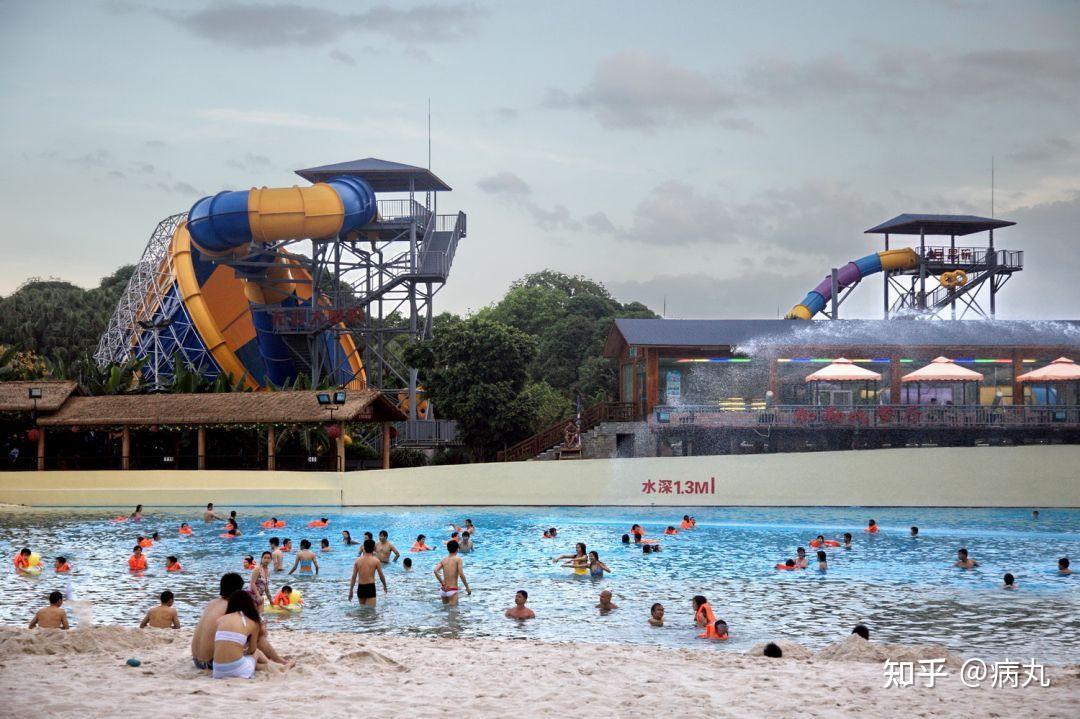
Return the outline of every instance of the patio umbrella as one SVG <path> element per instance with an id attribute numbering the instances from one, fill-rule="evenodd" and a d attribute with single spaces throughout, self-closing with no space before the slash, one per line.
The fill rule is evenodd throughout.
<path id="1" fill-rule="evenodd" d="M 943 356 L 939 356 L 926 365 L 901 377 L 901 382 L 906 384 L 915 383 L 917 391 L 917 402 L 921 402 L 921 392 L 923 383 L 936 384 L 945 384 L 960 383 L 962 388 L 967 383 L 973 383 L 982 382 L 984 378 L 981 373 L 960 366 L 951 360 Z M 909 392 L 906 397 L 910 399 Z"/>
<path id="2" fill-rule="evenodd" d="M 1080 366 L 1070 359 L 1065 357 L 1060 357 L 1047 365 L 1018 376 L 1015 381 L 1027 383 L 1045 385 L 1045 404 L 1074 404 L 1080 400 Z M 1032 402 L 1037 402 L 1035 393 L 1031 392 Z M 1051 385 L 1065 385 L 1052 388 Z"/>
<path id="3" fill-rule="evenodd" d="M 843 382 L 848 381 L 881 381 L 881 374 L 859 366 L 844 357 L 837 359 L 830 364 L 812 373 L 806 377 L 806 382 L 823 381 Z"/>

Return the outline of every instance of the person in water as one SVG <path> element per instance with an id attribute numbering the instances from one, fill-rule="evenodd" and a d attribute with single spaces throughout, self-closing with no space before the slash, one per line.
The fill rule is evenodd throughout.
<path id="1" fill-rule="evenodd" d="M 344 529 L 341 533 L 342 535 L 342 543 L 347 546 L 357 544 L 356 540 L 353 540 L 349 531 Z"/>
<path id="2" fill-rule="evenodd" d="M 282 586 L 277 594 L 273 597 L 272 606 L 282 608 L 286 608 L 293 602 L 291 597 L 293 589 L 291 586 L 286 584 Z"/>
<path id="3" fill-rule="evenodd" d="M 712 609 L 704 595 L 695 595 L 692 600 L 693 609 L 695 614 L 694 619 L 696 626 L 703 628 L 715 623 L 716 618 Z"/>
<path id="4" fill-rule="evenodd" d="M 689 516 L 690 515 L 684 515 L 680 524 L 680 530 L 688 530 L 693 528 L 693 525 Z"/>
<path id="5" fill-rule="evenodd" d="M 852 537 L 851 533 L 844 533 L 843 538 L 843 549 L 849 550 L 852 549 Z"/>
<path id="6" fill-rule="evenodd" d="M 471 519 L 467 518 L 465 521 L 463 531 L 469 532 L 470 536 L 475 537 L 477 530 L 473 523 Z"/>
<path id="7" fill-rule="evenodd" d="M 253 555 L 246 555 L 243 560 L 243 569 L 249 571 L 254 569 L 256 565 Z"/>
<path id="8" fill-rule="evenodd" d="M 623 534 L 621 538 L 622 543 L 626 545 L 630 545 L 630 538 L 629 534 Z"/>
<path id="9" fill-rule="evenodd" d="M 827 561 L 827 556 L 826 552 L 822 550 L 818 550 L 816 555 L 818 562 L 818 571 L 824 572 L 828 570 Z"/>
<path id="10" fill-rule="evenodd" d="M 71 568 L 67 560 L 64 556 L 59 556 L 55 558 L 54 569 L 57 574 L 63 573 L 70 573 Z"/>
<path id="11" fill-rule="evenodd" d="M 557 534 L 557 530 L 555 527 L 551 527 L 543 532 L 542 538 L 548 539 L 552 539 L 556 538 Z"/>
<path id="12" fill-rule="evenodd" d="M 212 502 L 207 504 L 206 509 L 203 513 L 203 519 L 204 523 L 210 523 L 214 521 L 225 521 L 225 518 L 217 514 L 214 510 L 214 505 Z"/>
<path id="13" fill-rule="evenodd" d="M 806 556 L 806 550 L 802 547 L 797 547 L 797 555 L 795 559 L 795 566 L 800 569 L 806 569 L 808 566 L 808 559 Z"/>
<path id="14" fill-rule="evenodd" d="M 612 591 L 605 589 L 600 593 L 599 602 L 596 607 L 603 614 L 618 608 L 619 607 L 612 602 Z"/>
<path id="15" fill-rule="evenodd" d="M 328 538 L 322 538 L 320 542 L 320 552 L 327 552 L 331 551 L 330 543 Z"/>
<path id="16" fill-rule="evenodd" d="M 426 545 L 425 541 L 427 536 L 419 534 L 416 539 L 409 552 L 416 552 L 431 551 L 433 548 Z"/>
<path id="17" fill-rule="evenodd" d="M 1016 589 L 1015 580 L 1015 576 L 1011 573 L 1005 573 L 1003 579 L 1003 584 L 1002 588 L 1006 590 L 1012 590 Z"/>
<path id="18" fill-rule="evenodd" d="M 793 570 L 797 569 L 797 567 L 794 559 L 788 558 L 784 563 L 775 565 L 775 568 L 779 570 Z"/>
<path id="19" fill-rule="evenodd" d="M 598 579 L 603 577 L 604 573 L 611 573 L 610 568 L 604 563 L 600 561 L 598 553 L 595 551 L 591 551 L 588 553 L 589 561 L 589 573 L 591 577 Z"/>
<path id="20" fill-rule="evenodd" d="M 379 538 L 374 548 L 374 553 L 382 564 L 388 564 L 392 561 L 395 562 L 399 559 L 400 553 L 394 544 L 389 541 L 387 529 L 379 531 Z M 391 561 L 391 554 L 393 556 Z"/>
<path id="21" fill-rule="evenodd" d="M 447 556 L 440 560 L 433 572 L 440 586 L 439 595 L 444 605 L 457 606 L 459 593 L 458 582 L 460 580 L 468 594 L 471 595 L 471 590 L 464 573 L 462 559 L 457 555 L 458 545 L 456 541 L 451 540 L 447 545 Z"/>
<path id="22" fill-rule="evenodd" d="M 318 575 L 319 571 L 319 567 L 316 555 L 311 550 L 311 542 L 306 539 L 301 540 L 300 549 L 296 554 L 294 564 L 288 573 L 290 576 L 299 568 L 301 575 Z"/>
<path id="23" fill-rule="evenodd" d="M 872 519 L 869 519 L 867 528 L 864 531 L 871 534 L 876 534 L 879 530 L 876 520 Z"/>
<path id="24" fill-rule="evenodd" d="M 980 565 L 976 560 L 969 557 L 968 549 L 964 548 L 960 548 L 957 552 L 957 560 L 954 564 L 955 567 L 966 569 L 971 569 Z"/>
<path id="25" fill-rule="evenodd" d="M 141 521 L 142 515 L 143 505 L 138 504 L 133 512 L 128 518 L 132 521 Z"/>
<path id="26" fill-rule="evenodd" d="M 660 627 L 664 626 L 664 606 L 660 603 L 654 603 L 650 609 L 650 617 L 648 621 L 649 624 L 654 627 Z"/>
<path id="27" fill-rule="evenodd" d="M 376 593 L 375 576 L 377 575 L 383 586 L 384 594 L 388 592 L 386 580 L 382 570 L 382 562 L 378 557 L 374 540 L 366 539 L 363 546 L 363 553 L 354 561 L 353 570 L 349 586 L 348 601 L 351 602 L 355 588 L 358 601 L 361 605 L 376 606 Z"/>
<path id="28" fill-rule="evenodd" d="M 674 526 L 669 526 L 663 531 L 664 535 L 677 535 L 679 530 L 676 530 Z"/>
<path id="29" fill-rule="evenodd" d="M 215 645 L 214 640 L 217 621 L 226 614 L 228 606 L 228 598 L 238 591 L 243 590 L 244 580 L 239 574 L 232 572 L 222 575 L 219 584 L 219 596 L 207 604 L 194 630 L 191 643 L 192 662 L 198 669 L 207 670 L 212 668 Z M 264 625 L 258 636 L 258 649 L 272 662 L 288 666 L 292 663 L 278 654 L 270 642 L 268 634 Z"/>
<path id="30" fill-rule="evenodd" d="M 168 572 L 178 572 L 182 571 L 182 567 L 177 557 L 172 555 L 168 555 L 165 560 L 165 570 Z"/>
<path id="31" fill-rule="evenodd" d="M 587 549 L 584 543 L 579 542 L 575 545 L 576 549 L 576 554 L 564 554 L 553 558 L 552 562 L 557 563 L 562 560 L 570 560 L 565 566 L 573 568 L 575 574 L 584 575 L 588 573 L 588 568 L 589 562 Z"/>
<path id="32" fill-rule="evenodd" d="M 633 524 L 630 529 L 630 534 L 634 536 L 636 542 L 640 542 L 645 535 L 645 530 L 641 525 L 637 524 Z"/>
<path id="33" fill-rule="evenodd" d="M 271 554 L 274 571 L 278 572 L 283 571 L 283 553 L 280 546 L 280 541 L 278 537 L 271 537 L 269 540 L 269 550 Z"/>
<path id="34" fill-rule="evenodd" d="M 286 537 L 282 540 L 281 547 L 281 551 L 284 553 L 291 553 L 293 550 L 292 544 L 292 540 Z"/>
<path id="35" fill-rule="evenodd" d="M 182 522 L 178 530 L 178 534 L 181 536 L 190 536 L 192 533 L 192 529 L 190 525 L 186 522 Z"/>
<path id="36" fill-rule="evenodd" d="M 237 678 L 251 679 L 257 669 L 265 668 L 268 658 L 257 648 L 262 627 L 260 614 L 251 595 L 242 589 L 229 595 L 225 614 L 217 620 L 214 634 L 212 674 L 214 679 Z"/>
<path id="37" fill-rule="evenodd" d="M 919 534 L 919 528 L 916 526 L 912 526 L 910 529 L 910 537 L 913 538 L 917 538 Z"/>
<path id="38" fill-rule="evenodd" d="M 528 594 L 526 590 L 519 590 L 515 593 L 514 602 L 514 606 L 505 610 L 504 614 L 506 618 L 517 619 L 522 620 L 535 618 L 535 612 L 526 606 L 528 598 Z"/>
<path id="39" fill-rule="evenodd" d="M 70 628 L 68 622 L 66 612 L 62 607 L 64 600 L 63 594 L 58 591 L 54 591 L 49 594 L 49 605 L 35 613 L 29 624 L 29 629 L 40 628 L 61 629 L 66 630 Z"/>
<path id="40" fill-rule="evenodd" d="M 728 626 L 725 620 L 721 619 L 717 619 L 710 627 L 707 627 L 705 632 L 699 635 L 700 638 L 719 640 L 729 640 Z"/>
<path id="41" fill-rule="evenodd" d="M 1058 575 L 1070 575 L 1074 572 L 1070 568 L 1070 561 L 1068 557 L 1063 557 L 1058 560 Z"/>
<path id="42" fill-rule="evenodd" d="M 867 641 L 869 641 L 870 636 L 868 627 L 860 623 L 855 626 L 850 634 L 858 636 Z"/>
<path id="43" fill-rule="evenodd" d="M 249 587 L 248 591 L 252 594 L 257 606 L 262 606 L 270 602 L 271 596 L 269 578 L 270 566 L 273 558 L 272 553 L 268 551 L 264 551 L 260 556 L 260 562 L 252 568 L 252 572 L 249 581 Z"/>
<path id="44" fill-rule="evenodd" d="M 133 572 L 144 571 L 147 569 L 147 561 L 141 546 L 135 544 L 132 555 L 128 560 L 129 570 Z"/>
<path id="45" fill-rule="evenodd" d="M 1032 518 L 1036 520 L 1039 518 L 1039 511 L 1037 510 L 1033 510 L 1032 513 Z"/>
<path id="46" fill-rule="evenodd" d="M 467 531 L 462 531 L 461 535 L 461 539 L 459 543 L 459 552 L 463 554 L 472 552 L 474 548 L 473 542 L 470 533 Z"/>
<path id="47" fill-rule="evenodd" d="M 403 569 L 406 571 L 411 571 L 413 566 L 412 558 L 406 557 L 402 562 Z"/>
<path id="48" fill-rule="evenodd" d="M 164 589 L 159 598 L 160 604 L 148 610 L 139 626 L 140 630 L 148 626 L 159 629 L 180 629 L 177 611 L 174 607 L 174 596 L 172 592 Z"/>

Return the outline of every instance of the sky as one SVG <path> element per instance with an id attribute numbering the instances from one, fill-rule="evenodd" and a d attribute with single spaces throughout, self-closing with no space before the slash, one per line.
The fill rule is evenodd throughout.
<path id="1" fill-rule="evenodd" d="M 881 238 L 862 231 L 902 212 L 991 214 L 1018 224 L 995 234 L 997 247 L 1024 250 L 1026 267 L 999 295 L 999 317 L 1080 318 L 1080 3 L 1064 0 L 1040 2 L 629 2 L 179 2 L 0 0 L 0 295 L 31 277 L 59 277 L 87 287 L 139 255 L 156 222 L 221 189 L 304 184 L 295 169 L 368 157 L 426 166 L 428 99 L 431 103 L 432 170 L 454 189 L 439 198 L 439 209 L 466 211 L 469 228 L 436 309 L 465 313 L 497 301 L 516 278 L 547 268 L 600 280 L 621 301 L 639 300 L 669 317 L 770 318 L 784 314 L 833 268 L 883 247 Z M 841 311 L 845 317 L 880 317 L 881 279 L 857 288 Z"/>

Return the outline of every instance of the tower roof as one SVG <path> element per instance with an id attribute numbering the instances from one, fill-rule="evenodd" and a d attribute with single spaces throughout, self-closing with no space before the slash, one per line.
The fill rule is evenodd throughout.
<path id="1" fill-rule="evenodd" d="M 370 157 L 356 160 L 298 170 L 295 173 L 313 183 L 328 180 L 336 176 L 350 176 L 359 178 L 365 181 L 377 192 L 408 192 L 411 188 L 415 191 L 449 191 L 453 189 L 427 169 L 410 165 Z"/>
<path id="2" fill-rule="evenodd" d="M 889 234 L 932 235 L 961 236 L 1014 225 L 1016 222 L 970 215 L 913 214 L 906 213 L 897 216 L 865 231 L 866 234 Z"/>

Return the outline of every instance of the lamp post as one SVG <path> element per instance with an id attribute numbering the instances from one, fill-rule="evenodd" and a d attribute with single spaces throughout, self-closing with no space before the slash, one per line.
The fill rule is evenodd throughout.
<path id="1" fill-rule="evenodd" d="M 333 423 L 333 413 L 346 403 L 347 396 L 345 390 L 338 389 L 331 392 L 317 392 L 316 398 L 320 406 L 323 406 L 330 414 L 330 422 Z M 340 431 L 335 439 L 336 453 L 336 468 L 338 472 L 343 472 L 345 467 L 344 446 L 344 433 Z"/>

